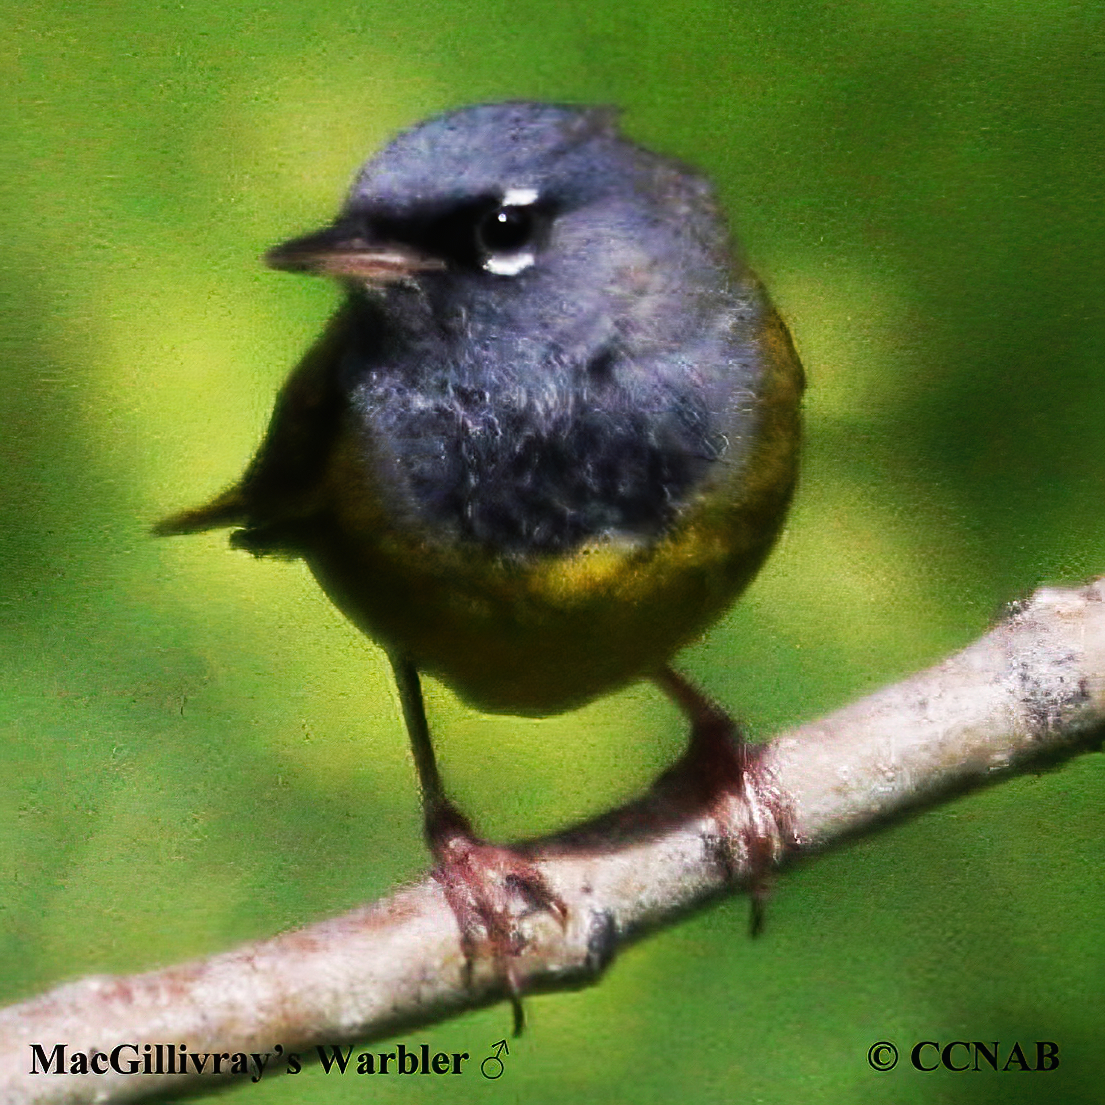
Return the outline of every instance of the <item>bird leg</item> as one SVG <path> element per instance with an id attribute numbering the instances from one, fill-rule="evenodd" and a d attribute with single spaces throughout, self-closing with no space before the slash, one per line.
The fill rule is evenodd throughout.
<path id="1" fill-rule="evenodd" d="M 689 816 L 707 815 L 716 827 L 706 840 L 731 879 L 743 872 L 748 877 L 751 899 L 750 931 L 755 936 L 762 930 L 769 875 L 792 836 L 785 813 L 777 801 L 769 780 L 758 766 L 760 750 L 745 741 L 735 721 L 720 707 L 674 670 L 666 666 L 652 678 L 691 722 L 690 740 L 682 758 L 658 779 L 656 786 L 670 793 Z"/>
<path id="2" fill-rule="evenodd" d="M 477 953 L 486 948 L 512 1005 L 515 1035 L 525 1027 L 516 959 L 526 943 L 517 923 L 521 918 L 537 911 L 550 912 L 563 928 L 567 920 L 567 908 L 561 898 L 551 889 L 539 869 L 522 854 L 507 847 L 486 842 L 476 835 L 469 820 L 446 796 L 431 742 L 417 667 L 405 657 L 391 657 L 422 794 L 425 838 L 436 864 L 432 875 L 440 884 L 459 927 L 469 980 Z"/>

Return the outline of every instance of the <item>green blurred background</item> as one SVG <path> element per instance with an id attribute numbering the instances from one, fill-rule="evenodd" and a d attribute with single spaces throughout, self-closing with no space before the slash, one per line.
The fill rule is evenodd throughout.
<path id="1" fill-rule="evenodd" d="M 217 491 L 240 472 L 263 428 L 275 388 L 336 302 L 325 283 L 267 274 L 255 260 L 266 246 L 329 217 L 359 161 L 399 127 L 461 103 L 514 96 L 619 103 L 634 137 L 699 164 L 714 177 L 747 251 L 791 324 L 811 377 L 805 474 L 786 539 L 745 601 L 682 662 L 761 736 L 830 709 L 964 645 L 1041 581 L 1076 581 L 1105 569 L 1105 407 L 1102 403 L 1103 64 L 1099 7 L 1034 0 L 688 2 L 288 3 L 8 3 L 0 43 L 3 67 L 0 288 L 0 1001 L 14 1001 L 82 973 L 144 970 L 343 911 L 425 868 L 411 766 L 383 658 L 328 606 L 302 567 L 228 552 L 222 535 L 156 542 L 146 532 L 156 517 Z M 597 989 L 534 999 L 502 1080 L 268 1079 L 227 1096 L 250 1103 L 379 1100 L 871 1102 L 1101 1101 L 1103 758 L 1089 755 L 1057 772 L 1025 778 L 955 802 L 788 874 L 773 893 L 765 936 L 748 941 L 746 901 L 725 902 L 626 952 Z M 429 703 L 450 787 L 486 833 L 503 838 L 547 830 L 636 794 L 681 747 L 680 719 L 646 686 L 546 722 L 478 716 L 432 685 Z M 1057 1040 L 1063 1064 L 1053 1075 L 872 1073 L 865 1052 L 882 1039 Z M 498 1006 L 404 1038 L 477 1054 L 508 1032 L 509 1010 Z"/>

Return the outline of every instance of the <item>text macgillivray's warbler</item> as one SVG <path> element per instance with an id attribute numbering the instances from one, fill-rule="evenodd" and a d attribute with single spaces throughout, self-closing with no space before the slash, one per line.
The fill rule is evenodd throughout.
<path id="1" fill-rule="evenodd" d="M 709 774 L 730 749 L 728 719 L 667 666 L 670 657 L 722 614 L 754 576 L 778 536 L 796 478 L 802 370 L 786 329 L 753 274 L 735 258 L 708 184 L 692 170 L 622 138 L 611 110 L 518 102 L 467 107 L 409 129 L 363 166 L 334 225 L 272 249 L 266 261 L 278 269 L 337 277 L 347 299 L 280 392 L 266 438 L 239 483 L 207 505 L 166 519 L 155 532 L 173 535 L 232 525 L 238 549 L 303 557 L 333 602 L 392 658 L 424 797 L 427 836 L 469 955 L 478 937 L 490 942 L 511 986 L 512 894 L 564 915 L 560 901 L 524 855 L 480 841 L 443 792 L 427 730 L 418 672 L 430 672 L 484 711 L 534 715 L 562 712 L 641 677 L 653 678 L 690 714 L 693 738 L 686 759 Z"/>

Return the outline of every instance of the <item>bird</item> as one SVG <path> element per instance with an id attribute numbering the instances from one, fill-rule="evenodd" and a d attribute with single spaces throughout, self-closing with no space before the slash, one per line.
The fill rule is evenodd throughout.
<path id="1" fill-rule="evenodd" d="M 329 277 L 343 286 L 343 303 L 279 392 L 267 432 L 241 479 L 204 505 L 172 515 L 153 528 L 161 536 L 230 527 L 232 545 L 255 555 L 302 558 L 337 608 L 386 651 L 393 669 L 422 795 L 425 835 L 469 960 L 487 946 L 522 1023 L 515 972 L 520 909 L 544 908 L 564 925 L 567 907 L 525 853 L 484 840 L 446 792 L 436 761 L 422 696 L 421 675 L 436 676 L 479 711 L 541 717 L 573 709 L 636 680 L 653 680 L 688 715 L 691 735 L 683 762 L 707 797 L 738 781 L 749 763 L 735 722 L 671 665 L 672 657 L 719 618 L 752 580 L 778 538 L 797 479 L 804 373 L 789 332 L 728 230 L 711 186 L 699 171 L 626 138 L 613 108 L 516 100 L 457 108 L 410 127 L 363 163 L 334 222 L 272 248 L 264 258 L 276 270 Z"/>

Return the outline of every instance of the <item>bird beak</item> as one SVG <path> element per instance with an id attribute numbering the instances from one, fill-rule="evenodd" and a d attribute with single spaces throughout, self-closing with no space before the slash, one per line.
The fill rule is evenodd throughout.
<path id="1" fill-rule="evenodd" d="M 420 272 L 446 268 L 444 261 L 419 252 L 411 247 L 398 243 L 372 241 L 365 236 L 364 226 L 354 226 L 347 222 L 339 222 L 322 230 L 275 246 L 264 255 L 264 263 L 276 270 L 343 278 L 355 278 L 374 283 L 391 283 Z"/>

